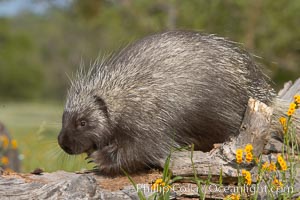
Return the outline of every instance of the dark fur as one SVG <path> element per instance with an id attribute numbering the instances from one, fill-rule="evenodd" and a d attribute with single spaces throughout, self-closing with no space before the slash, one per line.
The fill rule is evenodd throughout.
<path id="1" fill-rule="evenodd" d="M 167 155 L 172 147 L 186 146 L 192 143 L 200 150 L 207 151 L 211 149 L 214 143 L 220 143 L 237 134 L 250 96 L 269 104 L 274 95 L 268 81 L 259 68 L 250 54 L 245 51 L 238 45 L 223 38 L 196 32 L 180 31 L 170 31 L 149 36 L 130 45 L 111 58 L 101 64 L 97 63 L 86 73 L 80 72 L 70 88 L 64 113 L 62 130 L 59 136 L 59 143 L 66 152 L 72 154 L 77 154 L 85 152 L 98 164 L 100 169 L 103 173 L 112 174 L 120 173 L 120 166 L 131 173 L 148 166 L 157 165 L 159 160 Z M 86 126 L 80 126 L 80 121 L 86 121 Z"/>

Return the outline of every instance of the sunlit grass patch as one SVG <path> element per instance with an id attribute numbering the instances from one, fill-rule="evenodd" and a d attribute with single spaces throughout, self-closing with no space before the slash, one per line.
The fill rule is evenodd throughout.
<path id="1" fill-rule="evenodd" d="M 73 156 L 68 155 L 61 150 L 57 143 L 57 136 L 61 127 L 61 119 L 63 110 L 63 106 L 55 103 L 44 104 L 40 103 L 0 103 L 0 121 L 4 123 L 9 132 L 17 143 L 20 152 L 21 166 L 21 172 L 30 172 L 37 168 L 41 168 L 45 171 L 50 172 L 59 170 L 74 171 L 85 169 L 92 169 L 93 164 L 88 165 L 84 159 L 85 155 Z"/>

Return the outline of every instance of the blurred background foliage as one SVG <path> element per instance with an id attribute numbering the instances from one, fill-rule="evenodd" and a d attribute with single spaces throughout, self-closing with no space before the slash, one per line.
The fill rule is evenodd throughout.
<path id="1" fill-rule="evenodd" d="M 30 12 L 30 10 L 24 10 L 13 16 L 2 16 L 0 20 L 0 99 L 27 100 L 35 99 L 46 100 L 56 100 L 63 101 L 68 83 L 67 74 L 71 75 L 83 59 L 87 64 L 98 56 L 107 54 L 125 45 L 129 42 L 151 33 L 171 29 L 194 29 L 223 36 L 243 44 L 250 51 L 261 58 L 260 62 L 265 65 L 274 81 L 280 86 L 284 81 L 296 78 L 300 73 L 300 2 L 296 0 L 287 1 L 281 0 L 253 0 L 249 1 L 229 0 L 191 0 L 185 1 L 177 0 L 80 0 L 66 1 L 64 5 L 47 0 L 33 0 L 33 3 L 44 4 L 48 7 L 41 13 Z"/>
<path id="2" fill-rule="evenodd" d="M 5 122 L 19 140 L 26 141 L 26 136 L 35 137 L 42 132 L 46 135 L 51 135 L 51 140 L 55 143 L 57 133 L 60 126 L 60 119 L 67 88 L 69 83 L 68 76 L 72 76 L 82 61 L 87 65 L 99 56 L 104 56 L 116 51 L 130 42 L 152 33 L 172 29 L 192 29 L 219 35 L 243 44 L 249 51 L 258 56 L 258 61 L 263 64 L 267 74 L 271 77 L 275 84 L 275 88 L 279 89 L 285 81 L 294 80 L 300 76 L 300 1 L 296 0 L 251 0 L 247 1 L 233 0 L 63 0 L 59 1 L 51 0 L 26 0 L 29 6 L 12 15 L 0 14 L 0 120 Z M 25 152 L 31 151 L 27 157 L 32 156 L 31 144 L 33 140 L 19 146 Z M 25 162 L 24 171 L 32 170 L 32 161 Z M 0 0 L 0 8 L 10 1 L 22 1 L 20 0 Z M 21 123 L 24 118 L 34 123 Z M 34 9 L 32 5 L 38 5 L 40 9 Z M 56 170 L 52 166 L 45 169 Z M 40 102 L 36 107 L 33 102 Z M 30 104 L 19 103 L 24 101 Z"/>

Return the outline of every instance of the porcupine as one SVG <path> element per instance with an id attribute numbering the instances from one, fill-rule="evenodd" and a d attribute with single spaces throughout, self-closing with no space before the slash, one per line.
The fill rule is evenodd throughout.
<path id="1" fill-rule="evenodd" d="M 87 72 L 79 71 L 69 90 L 63 115 L 62 128 L 58 138 L 59 144 L 66 153 L 73 154 L 86 153 L 96 163 L 103 174 L 109 174 L 113 175 L 121 173 L 121 168 L 128 172 L 135 172 L 153 166 L 158 166 L 160 159 L 164 158 L 169 154 L 171 149 L 194 144 L 196 149 L 206 151 L 212 149 L 214 143 L 221 143 L 238 134 L 240 125 L 250 96 L 269 105 L 272 104 L 275 94 L 269 83 L 269 78 L 264 75 L 252 56 L 236 43 L 217 36 L 191 31 L 168 31 L 151 35 L 129 45 L 103 62 L 96 62 Z"/>

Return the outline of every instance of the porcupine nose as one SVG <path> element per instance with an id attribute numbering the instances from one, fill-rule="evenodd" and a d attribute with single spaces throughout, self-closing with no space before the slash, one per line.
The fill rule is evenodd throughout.
<path id="1" fill-rule="evenodd" d="M 66 135 L 63 130 L 59 133 L 58 138 L 58 143 L 63 150 L 67 153 L 70 154 L 74 154 L 74 152 L 73 152 L 71 147 L 69 145 L 71 144 L 68 135 L 67 137 L 67 133 Z"/>

